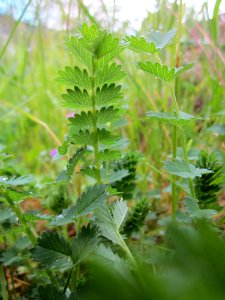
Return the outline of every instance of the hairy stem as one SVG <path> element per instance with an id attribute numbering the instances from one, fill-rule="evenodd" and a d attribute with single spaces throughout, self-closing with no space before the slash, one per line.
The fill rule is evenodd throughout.
<path id="1" fill-rule="evenodd" d="M 33 245 L 37 244 L 36 243 L 36 237 L 34 233 L 32 231 L 27 225 L 23 218 L 23 216 L 22 212 L 20 208 L 14 204 L 13 200 L 8 196 L 6 192 L 3 191 L 5 190 L 0 189 L 0 192 L 4 197 L 7 201 L 10 206 L 15 213 L 19 221 L 24 227 L 26 233 L 28 237 L 32 244 Z M 57 284 L 57 282 L 54 277 L 51 271 L 46 269 L 46 272 L 49 278 L 52 283 L 53 284 Z"/>
<path id="2" fill-rule="evenodd" d="M 97 128 L 97 124 L 96 105 L 96 100 L 95 81 L 95 76 L 96 68 L 95 57 L 93 57 L 92 64 L 92 112 L 94 119 L 93 129 L 94 141 L 94 150 L 95 160 L 95 164 L 97 171 L 97 181 L 100 185 L 101 181 L 100 165 L 99 158 L 99 150 L 98 139 Z"/>

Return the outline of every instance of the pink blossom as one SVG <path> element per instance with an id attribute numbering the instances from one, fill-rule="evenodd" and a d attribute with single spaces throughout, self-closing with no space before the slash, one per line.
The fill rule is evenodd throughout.
<path id="1" fill-rule="evenodd" d="M 55 148 L 56 149 L 52 149 L 50 152 L 50 156 L 53 157 L 58 154 L 58 150 Z"/>
<path id="2" fill-rule="evenodd" d="M 72 112 L 68 113 L 67 113 L 66 117 L 69 118 L 74 117 L 75 114 Z"/>

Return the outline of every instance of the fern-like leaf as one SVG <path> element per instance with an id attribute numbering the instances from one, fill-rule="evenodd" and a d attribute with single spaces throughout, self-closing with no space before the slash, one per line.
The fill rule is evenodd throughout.
<path id="1" fill-rule="evenodd" d="M 130 48 L 135 51 L 139 52 L 143 52 L 148 53 L 155 54 L 157 51 L 155 44 L 152 42 L 149 43 L 142 37 L 139 38 L 134 36 L 128 37 L 130 36 L 126 36 L 125 39 L 126 42 L 128 42 Z"/>
<path id="2" fill-rule="evenodd" d="M 82 72 L 76 65 L 74 68 L 73 68 L 66 66 L 64 71 L 59 71 L 59 76 L 55 79 L 59 82 L 68 85 L 77 86 L 81 88 L 87 89 L 91 88 L 91 79 L 88 74 L 88 73 L 85 68 Z"/>

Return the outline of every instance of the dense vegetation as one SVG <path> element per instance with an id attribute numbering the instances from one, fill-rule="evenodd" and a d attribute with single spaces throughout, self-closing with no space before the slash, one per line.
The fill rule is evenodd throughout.
<path id="1" fill-rule="evenodd" d="M 224 193 L 225 172 L 224 115 L 224 21 L 219 12 L 221 1 L 216 1 L 212 19 L 205 14 L 201 20 L 191 11 L 186 12 L 183 22 L 184 7 L 181 1 L 170 4 L 161 0 L 156 12 L 148 14 L 139 31 L 130 34 L 126 23 L 122 24 L 108 16 L 106 7 L 102 4 L 103 15 L 93 15 L 81 1 L 77 1 L 78 17 L 75 21 L 70 16 L 72 5 L 70 1 L 68 14 L 61 3 L 62 20 L 66 25 L 66 30 L 50 30 L 41 23 L 41 6 L 36 7 L 36 25 L 24 24 L 22 20 L 32 2 L 28 1 L 17 23 L 9 16 L 2 16 L 0 20 L 9 31 L 7 37 L 1 36 L 3 43 L 0 54 L 1 69 L 0 108 L 1 130 L 0 143 L 0 295 L 2 299 L 40 299 L 44 300 L 71 299 L 188 299 L 224 299 L 225 288 Z M 202 12 L 207 12 L 207 6 L 203 5 Z"/>

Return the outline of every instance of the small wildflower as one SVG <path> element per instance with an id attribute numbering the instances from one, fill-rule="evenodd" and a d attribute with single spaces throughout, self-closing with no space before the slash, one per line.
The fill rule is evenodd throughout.
<path id="1" fill-rule="evenodd" d="M 56 149 L 52 149 L 50 152 L 50 156 L 53 157 L 58 154 L 58 150 L 55 148 Z"/>

